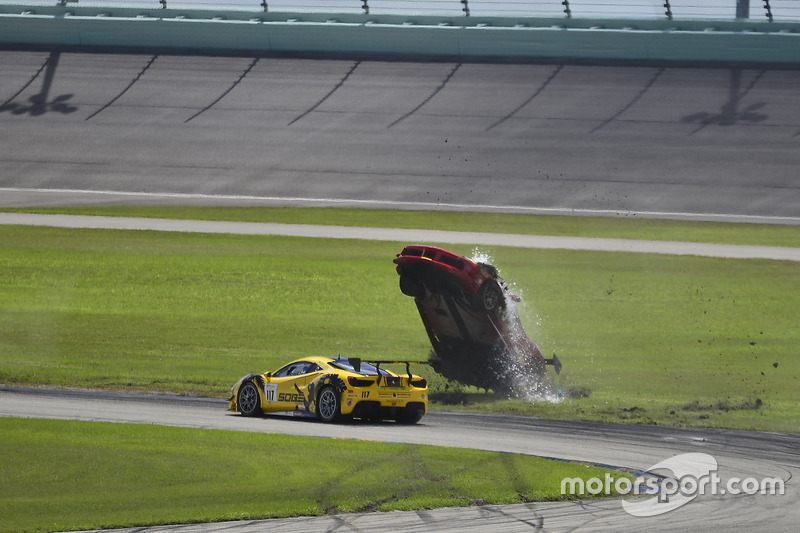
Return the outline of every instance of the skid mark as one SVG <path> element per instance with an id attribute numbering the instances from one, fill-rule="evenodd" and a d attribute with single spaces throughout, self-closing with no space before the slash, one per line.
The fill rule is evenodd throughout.
<path id="1" fill-rule="evenodd" d="M 224 91 L 221 95 L 208 105 L 184 121 L 184 123 L 187 123 L 206 111 L 215 105 L 231 92 L 250 72 L 258 62 L 260 58 L 254 58 L 249 65 L 235 81 L 231 85 L 228 89 Z"/>
<path id="2" fill-rule="evenodd" d="M 559 65 L 532 95 L 516 108 L 499 120 L 488 127 L 486 131 L 490 130 L 501 124 L 512 117 L 537 97 L 548 86 L 564 67 L 564 65 Z"/>
<path id="3" fill-rule="evenodd" d="M 99 109 L 94 113 L 88 116 L 85 120 L 87 121 L 94 117 L 112 105 L 128 91 L 136 83 L 140 80 L 145 73 L 152 65 L 158 57 L 158 55 L 153 55 L 147 63 L 132 81 L 115 97 Z"/>
<path id="4" fill-rule="evenodd" d="M 341 88 L 346 81 L 353 73 L 361 63 L 361 61 L 356 61 L 349 70 L 337 84 L 321 99 L 309 109 L 288 123 L 289 127 L 312 112 L 325 102 L 329 98 L 340 88 Z"/>
<path id="5" fill-rule="evenodd" d="M 387 126 L 387 129 L 392 127 L 414 114 L 434 97 L 441 91 L 455 74 L 462 65 L 458 62 L 440 85 L 425 99 L 417 106 L 413 109 Z"/>
<path id="6" fill-rule="evenodd" d="M 619 117 L 639 101 L 654 85 L 665 70 L 665 67 L 661 67 L 649 81 L 644 86 L 640 92 L 626 105 L 616 113 L 589 132 L 591 135 L 615 120 Z"/>

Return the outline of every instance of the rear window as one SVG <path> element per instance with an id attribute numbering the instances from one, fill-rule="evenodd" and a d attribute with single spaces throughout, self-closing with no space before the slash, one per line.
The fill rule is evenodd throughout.
<path id="1" fill-rule="evenodd" d="M 464 262 L 446 255 L 442 255 L 439 259 L 439 262 L 446 264 L 452 267 L 460 270 L 464 270 Z"/>
<path id="2" fill-rule="evenodd" d="M 418 257 L 422 256 L 422 250 L 420 249 L 415 249 L 411 248 L 413 249 L 405 249 L 402 253 L 401 255 Z"/>

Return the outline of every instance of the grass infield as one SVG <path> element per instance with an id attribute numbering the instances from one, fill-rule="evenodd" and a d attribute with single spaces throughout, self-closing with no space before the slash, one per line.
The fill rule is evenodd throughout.
<path id="1" fill-rule="evenodd" d="M 547 460 L 530 456 L 441 447 L 211 430 L 199 430 L 143 425 L 10 419 L 0 418 L 3 458 L 0 462 L 0 513 L 3 531 L 27 532 L 101 529 L 167 524 L 321 515 L 328 513 L 430 509 L 441 507 L 560 500 L 562 478 L 604 479 L 606 470 L 586 465 Z M 633 476 L 613 471 L 614 479 Z"/>
<path id="2" fill-rule="evenodd" d="M 392 260 L 402 244 L 351 240 L 99 230 L 81 230 L 3 226 L 0 237 L 0 382 L 9 384 L 167 392 L 225 397 L 234 381 L 248 372 L 272 370 L 290 359 L 310 354 L 426 359 L 431 347 L 412 301 L 400 293 Z M 547 354 L 557 352 L 565 368 L 554 381 L 563 394 L 559 403 L 508 398 L 447 382 L 430 372 L 432 408 L 520 413 L 547 417 L 785 431 L 800 429 L 800 402 L 797 313 L 800 302 L 800 273 L 795 262 L 482 247 L 524 301 L 518 308 L 525 329 Z M 706 241 L 780 245 L 797 244 L 798 228 L 671 222 L 435 213 L 418 218 L 399 212 L 292 209 L 92 209 L 92 213 L 308 223 L 313 215 L 329 223 L 371 226 L 400 224 L 401 219 L 441 229 L 469 229 L 480 224 L 483 230 L 529 232 L 549 230 L 557 234 L 692 240 L 701 234 Z M 468 256 L 470 247 L 450 247 Z"/>

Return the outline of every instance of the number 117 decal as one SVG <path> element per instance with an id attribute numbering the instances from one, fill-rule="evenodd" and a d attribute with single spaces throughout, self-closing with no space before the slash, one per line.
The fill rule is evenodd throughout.
<path id="1" fill-rule="evenodd" d="M 277 384 L 271 383 L 266 383 L 264 386 L 265 401 L 270 402 L 276 402 Z"/>

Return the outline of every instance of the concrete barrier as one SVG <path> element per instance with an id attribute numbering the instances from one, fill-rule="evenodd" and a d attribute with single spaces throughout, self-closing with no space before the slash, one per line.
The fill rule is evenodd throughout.
<path id="1" fill-rule="evenodd" d="M 269 13 L 241 11 L 184 10 L 161 9 L 154 10 L 15 5 L 0 7 L 0 46 L 42 46 L 122 47 L 138 49 L 171 49 L 260 53 L 308 53 L 437 56 L 468 58 L 564 59 L 595 60 L 761 63 L 800 65 L 800 24 L 741 21 L 711 21 L 601 20 L 489 17 L 453 17 L 385 15 L 381 16 L 329 13 Z"/>

